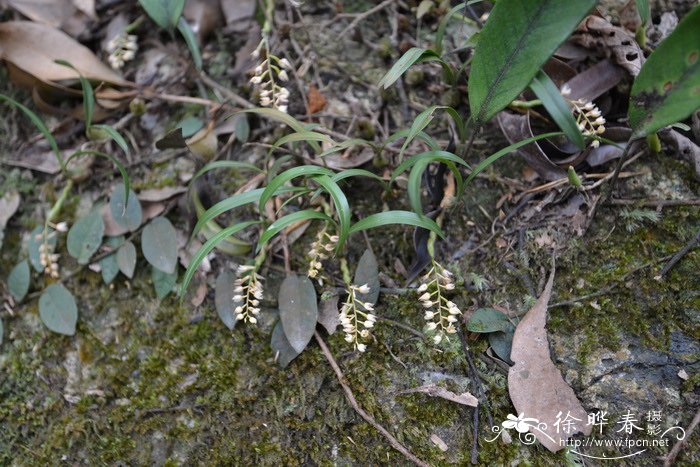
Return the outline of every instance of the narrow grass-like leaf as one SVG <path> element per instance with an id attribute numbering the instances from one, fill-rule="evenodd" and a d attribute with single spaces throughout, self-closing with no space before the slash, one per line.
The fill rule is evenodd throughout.
<path id="1" fill-rule="evenodd" d="M 271 224 L 260 237 L 256 251 L 258 251 L 271 239 L 282 230 L 291 225 L 298 222 L 308 220 L 323 220 L 334 223 L 330 217 L 323 213 L 311 210 L 303 210 L 282 217 Z"/>
<path id="2" fill-rule="evenodd" d="M 636 0 L 636 5 L 641 21 L 642 25 L 645 26 L 648 24 L 650 17 L 650 6 L 648 0 Z"/>
<path id="3" fill-rule="evenodd" d="M 469 165 L 460 157 L 448 151 L 434 150 L 418 154 L 407 159 L 397 166 L 392 173 L 390 182 L 393 183 L 399 175 L 412 167 L 418 162 L 422 160 L 429 160 L 432 162 L 452 162 L 463 166 L 469 169 Z"/>
<path id="4" fill-rule="evenodd" d="M 628 114 L 630 125 L 634 131 L 633 138 L 641 138 L 673 123 L 684 119 L 700 107 L 700 6 L 696 6 L 685 16 L 673 31 L 654 51 L 647 59 L 633 83 Z"/>
<path id="5" fill-rule="evenodd" d="M 464 184 L 465 187 L 482 171 L 502 157 L 521 147 L 533 142 L 543 139 L 563 135 L 563 132 L 551 132 L 549 133 L 541 134 L 518 142 L 510 145 L 493 154 L 478 164 L 467 178 Z"/>
<path id="6" fill-rule="evenodd" d="M 203 66 L 202 57 L 196 36 L 189 24 L 183 17 L 180 16 L 177 27 L 184 39 L 190 51 L 196 69 L 201 71 Z"/>
<path id="7" fill-rule="evenodd" d="M 339 239 L 336 246 L 336 251 L 340 251 L 342 248 L 349 234 L 351 215 L 349 204 L 345 195 L 336 182 L 326 175 L 318 176 L 313 179 L 318 183 L 328 192 L 332 199 L 339 221 L 339 233 L 338 231 Z"/>
<path id="8" fill-rule="evenodd" d="M 301 133 L 310 130 L 310 127 L 286 113 L 273 108 L 269 108 L 257 107 L 259 108 L 246 109 L 236 112 L 228 116 L 227 118 L 237 115 L 248 113 L 256 114 L 275 120 L 288 126 L 296 132 Z M 316 153 L 320 152 L 320 147 L 316 141 L 309 141 L 309 145 L 313 148 Z"/>
<path id="9" fill-rule="evenodd" d="M 61 168 L 61 170 L 65 172 L 66 168 L 66 162 L 64 161 L 55 139 L 41 118 L 39 117 L 32 111 L 22 104 L 11 98 L 0 93 L 0 101 L 4 101 L 18 109 L 27 116 L 34 125 L 42 134 L 48 143 L 54 153 Z"/>
<path id="10" fill-rule="evenodd" d="M 358 138 L 351 138 L 335 145 L 319 154 L 318 155 L 320 158 L 343 150 L 353 146 L 368 146 L 376 150 L 376 146 L 371 142 L 364 139 Z"/>
<path id="11" fill-rule="evenodd" d="M 329 144 L 336 144 L 334 140 L 329 136 L 321 133 L 310 131 L 305 131 L 301 132 L 297 132 L 286 135 L 277 140 L 270 150 L 271 152 L 285 144 L 292 142 L 298 142 L 302 141 L 307 142 L 323 142 Z"/>
<path id="12" fill-rule="evenodd" d="M 128 157 L 130 154 L 128 144 L 124 138 L 117 130 L 112 127 L 108 125 L 99 124 L 95 124 L 91 128 L 99 130 L 103 132 L 113 140 L 124 152 Z"/>
<path id="13" fill-rule="evenodd" d="M 328 169 L 316 166 L 308 165 L 293 168 L 286 171 L 277 176 L 269 182 L 268 186 L 264 190 L 260 197 L 258 207 L 261 212 L 264 211 L 264 206 L 275 194 L 283 185 L 295 178 L 300 177 L 307 177 L 321 175 L 333 176 L 334 172 Z"/>
<path id="14" fill-rule="evenodd" d="M 382 185 L 386 185 L 385 180 L 381 177 L 367 170 L 361 169 L 346 169 L 332 176 L 331 179 L 335 182 L 337 182 L 348 178 L 361 176 L 362 177 L 366 177 L 374 179 L 382 183 Z"/>
<path id="15" fill-rule="evenodd" d="M 530 87 L 535 94 L 540 99 L 552 118 L 568 138 L 573 143 L 581 150 L 585 147 L 583 136 L 571 111 L 571 108 L 564 99 L 556 86 L 544 71 L 540 70 L 530 83 Z"/>
<path id="16" fill-rule="evenodd" d="M 423 131 L 430 123 L 432 121 L 435 110 L 439 108 L 444 108 L 443 106 L 433 105 L 420 113 L 414 120 L 410 128 L 399 154 L 399 159 L 402 159 L 404 151 L 417 135 Z"/>
<path id="17" fill-rule="evenodd" d="M 55 62 L 60 65 L 73 69 L 78 74 L 83 94 L 83 107 L 86 131 L 89 132 L 92 122 L 94 111 L 94 106 L 95 102 L 94 93 L 92 86 L 88 79 L 84 77 L 82 73 L 68 61 L 62 60 L 56 60 Z"/>
<path id="18" fill-rule="evenodd" d="M 378 87 L 388 88 L 395 82 L 413 65 L 420 62 L 438 60 L 443 67 L 444 72 L 447 74 L 448 80 L 450 82 L 454 81 L 454 75 L 450 66 L 443 60 L 439 54 L 432 50 L 415 47 L 408 50 L 391 68 L 378 83 Z"/>
<path id="19" fill-rule="evenodd" d="M 409 200 L 412 208 L 417 214 L 423 214 L 421 199 L 421 187 L 423 174 L 430 163 L 434 161 L 428 158 L 424 158 L 417 161 L 414 165 L 409 175 L 407 190 L 409 196 Z M 452 161 L 436 159 L 446 165 L 454 175 L 457 183 L 457 192 L 461 194 L 463 185 L 463 177 L 456 165 Z"/>
<path id="20" fill-rule="evenodd" d="M 478 3 L 483 0 L 472 0 L 468 2 L 463 2 L 453 7 L 441 20 L 439 24 L 436 32 L 435 41 L 435 52 L 440 55 L 442 55 L 443 49 L 443 44 L 444 36 L 447 26 L 449 22 L 459 11 L 463 9 L 468 5 Z"/>
<path id="21" fill-rule="evenodd" d="M 198 219 L 192 233 L 192 238 L 194 238 L 205 225 L 220 215 L 235 208 L 258 202 L 259 199 L 264 190 L 263 187 L 252 191 L 237 194 L 218 202 L 202 214 Z"/>
<path id="22" fill-rule="evenodd" d="M 562 42 L 566 39 L 595 4 L 596 0 L 580 0 L 576 1 L 560 0 L 498 0 L 490 13 L 489 18 L 480 34 L 471 65 L 471 71 L 469 81 L 469 98 L 472 118 L 478 127 L 510 103 L 530 83 L 537 72 Z"/>
<path id="23" fill-rule="evenodd" d="M 181 299 L 184 297 L 187 288 L 197 269 L 206 256 L 221 242 L 232 235 L 253 225 L 261 223 L 258 221 L 249 221 L 230 226 L 223 229 L 207 241 L 205 243 L 195 254 L 192 258 L 186 271 L 181 285 L 179 294 Z"/>
<path id="24" fill-rule="evenodd" d="M 438 225 L 431 219 L 413 212 L 397 210 L 395 211 L 389 211 L 373 214 L 355 223 L 350 230 L 350 234 L 370 229 L 388 225 L 399 224 L 408 225 L 425 228 L 435 233 L 443 239 L 444 235 Z"/>
<path id="25" fill-rule="evenodd" d="M 65 163 L 68 164 L 72 159 L 84 156 L 89 155 L 107 158 L 109 160 L 116 166 L 123 180 L 125 193 L 127 193 L 125 203 L 129 202 L 130 183 L 130 179 L 125 167 L 120 161 L 113 156 L 103 152 L 91 150 L 81 150 L 73 153 L 66 159 Z"/>
<path id="26" fill-rule="evenodd" d="M 441 150 L 440 146 L 435 139 L 430 136 L 422 131 L 413 137 L 420 139 L 426 143 L 433 150 Z M 391 135 L 386 141 L 386 146 L 397 140 L 401 138 L 406 138 L 410 132 L 410 128 L 404 128 Z"/>

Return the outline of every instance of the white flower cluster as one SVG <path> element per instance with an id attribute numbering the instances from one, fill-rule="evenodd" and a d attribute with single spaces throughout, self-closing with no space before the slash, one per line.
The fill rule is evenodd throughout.
<path id="1" fill-rule="evenodd" d="M 324 227 L 319 233 L 316 240 L 311 245 L 311 250 L 307 253 L 310 258 L 308 273 L 308 277 L 316 279 L 323 266 L 321 260 L 328 259 L 329 253 L 334 250 L 339 239 L 338 235 L 330 235 Z"/>
<path id="2" fill-rule="evenodd" d="M 583 99 L 573 100 L 567 98 L 571 93 L 571 89 L 566 85 L 561 88 L 561 93 L 571 105 L 579 129 L 585 137 L 593 137 L 601 134 L 605 132 L 605 126 L 606 121 L 601 112 L 591 101 L 586 102 Z M 590 145 L 595 148 L 599 146 L 600 142 L 594 139 Z"/>
<path id="3" fill-rule="evenodd" d="M 123 31 L 108 42 L 106 48 L 109 54 L 108 61 L 111 67 L 116 70 L 120 69 L 124 66 L 125 62 L 129 61 L 135 58 L 135 54 L 138 49 L 137 36 L 128 34 Z"/>
<path id="4" fill-rule="evenodd" d="M 366 344 L 359 342 L 359 338 L 368 338 L 370 335 L 370 329 L 376 324 L 377 316 L 369 312 L 374 311 L 372 303 L 359 301 L 357 294 L 366 294 L 370 292 L 370 288 L 367 283 L 361 286 L 350 285 L 348 292 L 348 298 L 342 306 L 339 319 L 345 333 L 345 340 L 349 343 L 353 343 L 355 349 L 361 352 L 366 352 Z"/>
<path id="5" fill-rule="evenodd" d="M 265 107 L 272 107 L 282 112 L 286 113 L 288 109 L 289 90 L 285 87 L 277 83 L 277 79 L 280 83 L 290 80 L 287 71 L 292 69 L 291 63 L 285 58 L 281 59 L 273 55 L 269 55 L 256 67 L 254 75 L 250 80 L 251 84 L 260 86 L 260 104 Z M 253 54 L 254 58 L 260 57 L 260 49 L 256 49 Z"/>
<path id="6" fill-rule="evenodd" d="M 458 320 L 458 316 L 462 313 L 455 303 L 447 299 L 446 293 L 455 289 L 455 285 L 453 281 L 453 274 L 434 260 L 433 260 L 431 269 L 422 277 L 422 284 L 417 288 L 418 293 L 422 293 L 419 298 L 425 311 L 424 319 L 428 322 L 426 327 L 428 331 L 437 331 L 432 341 L 436 344 L 440 343 L 446 334 L 453 334 L 457 332 L 455 324 Z"/>
<path id="7" fill-rule="evenodd" d="M 238 278 L 234 283 L 234 294 L 233 299 L 234 303 L 238 304 L 234 310 L 237 320 L 254 324 L 258 321 L 256 317 L 260 312 L 259 303 L 263 296 L 262 277 L 256 271 L 254 266 L 250 265 L 240 265 L 237 271 Z"/>
<path id="8" fill-rule="evenodd" d="M 46 240 L 39 245 L 39 259 L 40 263 L 44 269 L 44 273 L 55 279 L 59 279 L 59 266 L 57 261 L 61 256 L 52 252 L 52 248 Z M 41 234 L 37 235 L 37 240 L 40 240 L 44 236 Z"/>

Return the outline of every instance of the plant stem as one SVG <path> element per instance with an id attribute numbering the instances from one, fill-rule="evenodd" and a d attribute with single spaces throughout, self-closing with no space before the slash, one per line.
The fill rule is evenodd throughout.
<path id="1" fill-rule="evenodd" d="M 631 148 L 635 139 L 630 139 L 627 143 L 619 160 L 614 171 L 613 175 L 605 192 L 602 199 L 602 204 L 606 203 L 612 194 L 613 191 L 621 170 L 624 164 L 627 160 L 631 152 Z"/>
<path id="2" fill-rule="evenodd" d="M 67 198 L 75 183 L 72 179 L 69 179 L 66 185 L 61 193 L 59 197 L 54 204 L 48 214 L 45 223 L 46 229 L 51 222 L 57 217 L 61 210 Z"/>

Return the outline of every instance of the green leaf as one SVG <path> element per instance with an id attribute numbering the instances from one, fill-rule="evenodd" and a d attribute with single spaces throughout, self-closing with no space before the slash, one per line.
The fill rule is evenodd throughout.
<path id="1" fill-rule="evenodd" d="M 585 147 L 583 136 L 571 111 L 571 108 L 564 99 L 556 86 L 544 71 L 540 70 L 530 83 L 530 87 L 542 103 L 559 127 L 569 139 L 573 143 L 581 150 Z"/>
<path id="2" fill-rule="evenodd" d="M 176 231 L 168 219 L 164 217 L 158 217 L 154 219 L 144 228 L 141 239 L 141 245 L 143 254 L 147 261 L 157 269 L 167 274 L 173 274 L 176 270 L 178 253 Z"/>
<path id="3" fill-rule="evenodd" d="M 128 193 L 128 202 L 124 185 L 120 184 L 114 188 L 109 201 L 111 215 L 118 225 L 127 229 L 132 232 L 136 231 L 142 223 L 142 210 L 141 205 L 135 193 L 130 189 Z"/>
<path id="4" fill-rule="evenodd" d="M 351 234 L 365 230 L 393 224 L 402 224 L 425 228 L 435 233 L 443 239 L 444 235 L 438 225 L 431 219 L 413 212 L 396 210 L 397 211 L 389 211 L 373 214 L 359 221 L 352 226 L 350 230 Z"/>
<path id="5" fill-rule="evenodd" d="M 421 199 L 421 185 L 424 171 L 433 160 L 425 158 L 416 162 L 409 175 L 407 190 L 411 206 L 414 211 L 419 214 L 423 214 Z M 460 171 L 451 160 L 441 160 L 450 170 L 453 174 L 457 183 L 457 192 L 461 194 L 463 185 L 463 178 Z"/>
<path id="6" fill-rule="evenodd" d="M 464 184 L 465 187 L 482 171 L 502 157 L 521 147 L 538 140 L 563 135 L 563 132 L 551 132 L 549 133 L 541 134 L 518 142 L 510 145 L 493 154 L 478 164 L 473 170 L 467 178 Z"/>
<path id="7" fill-rule="evenodd" d="M 507 363 L 512 364 L 510 357 L 515 329 L 515 326 L 511 326 L 504 332 L 499 331 L 488 334 L 489 343 L 496 355 Z"/>
<path id="8" fill-rule="evenodd" d="M 180 32 L 184 39 L 192 56 L 195 67 L 197 70 L 201 71 L 203 66 L 202 57 L 197 39 L 192 29 L 189 24 L 184 18 L 180 17 L 177 24 L 179 33 Z"/>
<path id="9" fill-rule="evenodd" d="M 30 283 L 30 269 L 27 260 L 23 260 L 23 261 L 14 266 L 9 275 L 7 281 L 8 290 L 16 302 L 21 302 L 28 292 Z"/>
<path id="10" fill-rule="evenodd" d="M 314 178 L 329 194 L 332 198 L 338 219 L 339 229 L 339 239 L 336 246 L 336 251 L 340 251 L 342 248 L 349 234 L 351 219 L 351 213 L 348 201 L 344 193 L 340 188 L 337 183 L 333 181 L 330 177 L 323 175 Z"/>
<path id="11" fill-rule="evenodd" d="M 259 108 L 245 109 L 234 113 L 228 116 L 227 118 L 238 115 L 249 113 L 257 114 L 275 120 L 288 126 L 298 133 L 302 133 L 310 129 L 305 124 L 286 113 L 273 108 L 257 107 Z M 320 152 L 320 147 L 316 141 L 309 141 L 309 145 L 313 148 L 316 153 Z"/>
<path id="12" fill-rule="evenodd" d="M 67 236 L 67 249 L 69 254 L 78 261 L 79 264 L 87 264 L 92 256 L 101 245 L 105 227 L 103 219 L 99 211 L 95 210 L 86 216 L 77 220 L 70 229 Z"/>
<path id="13" fill-rule="evenodd" d="M 378 263 L 376 258 L 372 251 L 368 247 L 365 251 L 358 262 L 354 278 L 354 285 L 359 286 L 366 284 L 370 287 L 369 293 L 365 294 L 357 293 L 358 299 L 363 302 L 368 302 L 374 305 L 377 301 L 379 296 L 380 290 Z"/>
<path id="14" fill-rule="evenodd" d="M 34 125 L 42 134 L 47 141 L 53 152 L 61 168 L 61 170 L 65 172 L 66 168 L 66 164 L 64 161 L 55 139 L 41 118 L 25 106 L 11 98 L 0 93 L 0 101 L 6 102 L 19 110 L 27 116 Z"/>
<path id="15" fill-rule="evenodd" d="M 318 318 L 317 298 L 315 289 L 308 277 L 291 275 L 286 277 L 280 286 L 278 301 L 280 320 L 285 335 L 290 345 L 296 352 L 301 353 L 307 345 L 313 336 Z"/>
<path id="16" fill-rule="evenodd" d="M 27 246 L 30 263 L 37 272 L 43 272 L 45 267 L 41 264 L 40 257 L 40 247 L 44 242 L 44 226 L 37 226 L 31 231 Z M 49 227 L 46 233 L 46 242 L 48 245 L 50 251 L 54 251 L 57 241 L 57 234 L 53 229 Z"/>
<path id="17" fill-rule="evenodd" d="M 656 48 L 643 65 L 632 86 L 629 111 L 629 121 L 633 131 L 633 138 L 641 138 L 677 121 L 683 120 L 700 107 L 700 6 L 696 6 L 682 20 L 669 36 Z"/>
<path id="18" fill-rule="evenodd" d="M 206 256 L 221 242 L 232 235 L 253 225 L 261 223 L 258 221 L 250 221 L 233 225 L 223 229 L 210 238 L 206 242 L 193 256 L 187 269 L 182 283 L 179 295 L 183 298 L 187 288 L 197 269 Z"/>
<path id="19" fill-rule="evenodd" d="M 435 42 L 435 50 L 437 54 L 442 55 L 443 49 L 443 41 L 446 29 L 449 22 L 457 13 L 468 5 L 478 3 L 483 0 L 472 0 L 468 2 L 463 2 L 453 7 L 441 20 L 436 31 Z M 463 22 L 471 21 L 464 17 L 460 15 Z M 467 24 L 472 24 L 471 22 Z"/>
<path id="20" fill-rule="evenodd" d="M 264 189 L 260 188 L 252 191 L 236 194 L 217 203 L 202 214 L 199 218 L 193 230 L 192 237 L 193 237 L 208 223 L 220 215 L 230 210 L 249 204 L 258 202 Z"/>
<path id="21" fill-rule="evenodd" d="M 177 25 L 182 13 L 185 4 L 185 0 L 139 0 L 139 2 L 151 19 L 158 24 L 161 28 L 171 30 Z"/>
<path id="22" fill-rule="evenodd" d="M 234 305 L 233 298 L 236 294 L 234 291 L 234 282 L 236 278 L 235 274 L 228 270 L 224 270 L 217 277 L 215 288 L 215 305 L 217 313 L 221 320 L 228 329 L 233 330 L 237 323 L 236 316 L 234 312 Z M 182 286 L 180 293 L 182 297 L 182 291 L 186 289 Z"/>
<path id="23" fill-rule="evenodd" d="M 177 128 L 181 128 L 181 134 L 183 138 L 188 138 L 192 136 L 201 129 L 202 129 L 204 124 L 202 120 L 198 118 L 192 116 L 188 116 L 178 123 Z"/>
<path id="24" fill-rule="evenodd" d="M 166 273 L 155 267 L 151 267 L 151 277 L 157 297 L 162 300 L 164 298 L 172 291 L 177 281 L 178 274 L 177 269 L 172 273 Z"/>
<path id="25" fill-rule="evenodd" d="M 432 50 L 415 47 L 410 49 L 399 59 L 379 82 L 378 87 L 382 87 L 386 89 L 399 79 L 410 67 L 416 63 L 437 60 L 443 67 L 444 72 L 448 75 L 448 81 L 454 81 L 454 76 L 451 67 L 441 58 L 439 54 Z"/>
<path id="26" fill-rule="evenodd" d="M 432 150 L 440 150 L 441 148 L 437 141 L 426 133 L 421 131 L 415 137 L 420 139 L 426 143 L 430 148 Z M 404 128 L 391 135 L 386 141 L 385 146 L 400 138 L 404 138 L 408 136 L 411 128 Z"/>
<path id="27" fill-rule="evenodd" d="M 112 156 L 103 152 L 91 150 L 81 150 L 73 153 L 66 159 L 66 164 L 75 158 L 80 157 L 87 155 L 90 155 L 102 157 L 109 159 L 117 168 L 119 171 L 124 183 L 124 187 L 125 191 L 128 191 L 130 186 L 130 180 L 127 172 L 125 167 L 119 160 Z"/>
<path id="28" fill-rule="evenodd" d="M 68 61 L 62 60 L 55 60 L 55 63 L 65 66 L 74 70 L 78 74 L 83 94 L 83 103 L 84 115 L 86 131 L 89 132 L 92 122 L 94 111 L 94 106 L 95 102 L 94 93 L 92 86 L 88 79 L 84 77 L 82 73 Z"/>
<path id="29" fill-rule="evenodd" d="M 329 136 L 321 133 L 310 131 L 304 131 L 300 132 L 297 132 L 286 135 L 277 140 L 270 150 L 271 151 L 280 147 L 285 144 L 292 142 L 298 142 L 300 141 L 309 142 L 313 141 L 326 143 L 330 145 L 336 145 L 335 141 Z"/>
<path id="30" fill-rule="evenodd" d="M 472 332 L 481 333 L 490 333 L 500 331 L 504 331 L 513 326 L 506 315 L 499 311 L 491 308 L 481 308 L 476 310 L 470 318 L 467 324 L 467 329 Z"/>
<path id="31" fill-rule="evenodd" d="M 124 138 L 117 130 L 110 126 L 101 124 L 97 124 L 92 126 L 93 129 L 99 130 L 105 133 L 109 137 L 123 150 L 125 154 L 129 157 L 130 153 L 129 149 L 128 144 Z"/>
<path id="32" fill-rule="evenodd" d="M 51 331 L 62 334 L 71 336 L 75 334 L 76 326 L 78 315 L 77 305 L 73 296 L 62 284 L 52 284 L 45 289 L 42 293 L 39 300 L 39 310 L 40 318 Z"/>
<path id="33" fill-rule="evenodd" d="M 566 39 L 595 4 L 595 0 L 580 0 L 576 1 L 562 0 L 498 0 L 490 13 L 489 18 L 480 34 L 471 65 L 471 72 L 468 85 L 471 115 L 477 126 L 481 126 L 485 122 L 515 99 L 559 46 Z"/>
<path id="34" fill-rule="evenodd" d="M 636 6 L 643 26 L 647 25 L 650 19 L 650 6 L 648 0 L 636 0 Z"/>
<path id="35" fill-rule="evenodd" d="M 276 193 L 283 185 L 295 178 L 300 177 L 307 177 L 321 175 L 333 176 L 334 172 L 328 169 L 311 165 L 306 165 L 290 169 L 282 173 L 271 180 L 260 196 L 258 203 L 258 207 L 261 212 L 264 212 L 265 205 Z"/>
<path id="36" fill-rule="evenodd" d="M 0 345 L 2 344 L 3 340 L 4 331 L 2 319 L 0 319 Z"/>
<path id="37" fill-rule="evenodd" d="M 105 284 L 110 284 L 115 279 L 119 272 L 119 267 L 117 261 L 117 254 L 111 254 L 100 260 L 101 275 Z M 124 236 L 118 236 L 116 237 L 108 237 L 105 244 L 113 248 L 118 248 L 124 241 Z"/>
<path id="38" fill-rule="evenodd" d="M 418 162 L 422 160 L 428 160 L 431 162 L 452 162 L 463 166 L 469 169 L 469 165 L 460 157 L 448 151 L 434 150 L 418 154 L 407 159 L 397 166 L 392 173 L 390 182 L 393 183 L 399 175 L 412 167 Z"/>
<path id="39" fill-rule="evenodd" d="M 259 240 L 256 251 L 258 251 L 271 239 L 282 230 L 291 225 L 300 221 L 317 219 L 324 220 L 328 222 L 334 222 L 330 217 L 323 213 L 311 210 L 303 210 L 282 217 L 274 222 L 264 231 Z"/>
<path id="40" fill-rule="evenodd" d="M 382 183 L 382 185 L 386 185 L 385 180 L 381 177 L 367 170 L 361 169 L 347 169 L 332 176 L 331 181 L 338 182 L 347 178 L 359 176 L 365 177 L 372 178 Z"/>
<path id="41" fill-rule="evenodd" d="M 121 245 L 119 248 L 115 256 L 119 271 L 120 271 L 130 279 L 134 277 L 133 276 L 135 269 L 137 257 L 136 248 L 130 240 Z"/>
<path id="42" fill-rule="evenodd" d="M 271 347 L 274 356 L 275 362 L 279 364 L 281 368 L 286 368 L 292 360 L 298 356 L 301 352 L 299 352 L 292 347 L 285 335 L 281 321 L 278 321 L 273 330 L 271 338 Z"/>
<path id="43" fill-rule="evenodd" d="M 248 253 L 252 248 L 252 243 L 241 240 L 233 236 L 229 236 L 216 245 L 216 249 L 226 254 L 234 256 L 242 256 Z M 210 220 L 207 224 L 205 224 L 200 232 L 208 241 L 224 229 L 214 220 Z M 196 214 L 199 217 L 203 216 L 206 212 L 199 197 L 197 190 L 191 191 L 191 198 L 195 208 Z"/>
<path id="44" fill-rule="evenodd" d="M 433 118 L 434 110 L 441 108 L 446 108 L 443 106 L 433 105 L 422 112 L 415 118 L 410 128 L 399 154 L 399 160 L 403 159 L 403 153 L 408 146 L 419 133 L 420 133 L 429 125 Z"/>

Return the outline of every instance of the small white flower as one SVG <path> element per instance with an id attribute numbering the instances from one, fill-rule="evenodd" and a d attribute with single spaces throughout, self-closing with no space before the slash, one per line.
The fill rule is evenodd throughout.
<path id="1" fill-rule="evenodd" d="M 422 304 L 425 308 L 429 308 L 433 306 L 433 302 L 430 300 L 426 300 L 422 302 Z"/>
<path id="2" fill-rule="evenodd" d="M 374 326 L 374 322 L 369 320 L 368 320 L 363 323 L 363 324 L 365 327 L 366 328 L 372 328 Z"/>
<path id="3" fill-rule="evenodd" d="M 352 334 L 348 333 L 347 335 L 346 333 L 345 340 L 347 342 L 353 342 L 354 338 Z"/>
<path id="4" fill-rule="evenodd" d="M 437 327 L 437 323 L 435 322 L 431 322 L 427 324 L 427 329 L 430 331 L 435 330 Z"/>
<path id="5" fill-rule="evenodd" d="M 424 292 L 428 289 L 428 285 L 424 283 L 418 287 L 417 292 Z"/>
<path id="6" fill-rule="evenodd" d="M 431 297 L 431 294 L 428 292 L 425 293 L 419 297 L 419 300 L 422 301 L 429 301 Z"/>
<path id="7" fill-rule="evenodd" d="M 289 80 L 288 74 L 287 73 L 284 69 L 279 72 L 278 77 L 281 80 L 279 81 L 285 82 Z"/>
<path id="8" fill-rule="evenodd" d="M 442 339 L 442 335 L 440 334 L 438 334 L 434 336 L 433 339 L 434 344 L 438 344 L 440 343 Z"/>
<path id="9" fill-rule="evenodd" d="M 364 284 L 356 289 L 356 290 L 362 294 L 368 294 L 370 291 L 370 287 L 367 285 L 369 284 Z"/>
<path id="10" fill-rule="evenodd" d="M 357 350 L 360 352 L 365 352 L 366 350 L 366 345 L 364 344 L 359 343 L 358 345 L 357 343 Z"/>
<path id="11" fill-rule="evenodd" d="M 63 233 L 68 231 L 68 225 L 66 221 L 56 224 L 55 229 L 56 230 Z"/>
<path id="12" fill-rule="evenodd" d="M 426 320 L 430 320 L 434 318 L 435 314 L 433 311 L 427 311 L 424 316 L 425 321 Z"/>

